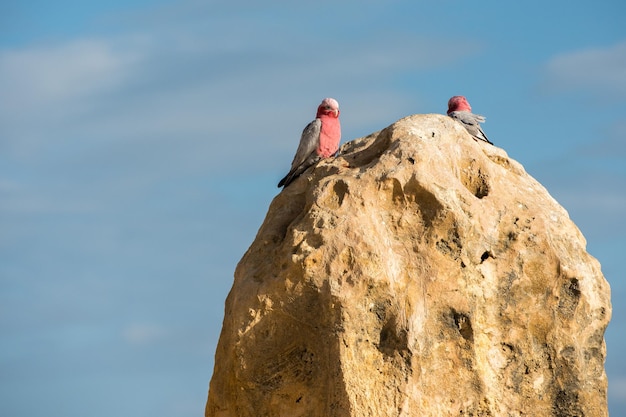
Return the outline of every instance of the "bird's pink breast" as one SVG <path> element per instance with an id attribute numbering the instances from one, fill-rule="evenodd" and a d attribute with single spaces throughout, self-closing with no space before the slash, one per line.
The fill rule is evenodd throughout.
<path id="1" fill-rule="evenodd" d="M 341 131 L 339 119 L 332 116 L 324 115 L 320 117 L 322 122 L 319 145 L 317 151 L 318 155 L 323 158 L 327 158 L 335 154 L 338 150 L 341 137 Z"/>

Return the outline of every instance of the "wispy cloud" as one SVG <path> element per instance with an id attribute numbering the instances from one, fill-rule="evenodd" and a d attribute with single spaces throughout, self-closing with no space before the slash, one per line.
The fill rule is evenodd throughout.
<path id="1" fill-rule="evenodd" d="M 161 325 L 141 323 L 132 323 L 123 328 L 123 336 L 125 341 L 133 345 L 140 345 L 149 344 L 160 340 L 165 337 L 167 332 Z"/>
<path id="2" fill-rule="evenodd" d="M 6 50 L 0 53 L 0 91 L 12 98 L 10 103 L 3 102 L 5 111 L 16 106 L 21 110 L 28 110 L 30 106 L 41 104 L 50 104 L 104 92 L 120 85 L 130 63 L 136 59 L 132 54 L 111 42 L 97 39 L 81 39 L 63 44 L 48 46 L 39 46 L 17 50 Z"/>
<path id="3" fill-rule="evenodd" d="M 561 90 L 582 90 L 603 96 L 607 95 L 621 97 L 626 91 L 626 41 L 610 46 L 584 49 L 565 53 L 553 57 L 546 65 L 548 88 L 553 88 Z"/>
<path id="4" fill-rule="evenodd" d="M 343 111 L 347 139 L 354 132 L 365 134 L 360 126 L 387 122 L 404 115 L 415 99 L 386 88 L 397 74 L 433 69 L 464 58 L 480 50 L 480 45 L 470 41 L 429 41 L 411 36 L 327 42 L 321 55 L 316 37 L 308 36 L 286 38 L 280 33 L 246 21 L 222 28 L 218 38 L 213 27 L 197 33 L 178 27 L 168 27 L 160 32 L 138 35 L 137 31 L 108 38 L 74 39 L 61 44 L 32 46 L 21 49 L 0 51 L 0 132 L 4 138 L 2 145 L 8 154 L 53 156 L 65 151 L 102 155 L 102 146 L 121 148 L 117 155 L 151 155 L 158 151 L 169 157 L 179 156 L 190 167 L 201 153 L 218 165 L 224 158 L 215 155 L 234 154 L 252 161 L 265 152 L 270 159 L 274 150 L 283 146 L 279 138 L 295 137 L 313 115 L 317 101 L 328 95 L 335 95 L 345 108 L 358 107 L 360 112 Z"/>

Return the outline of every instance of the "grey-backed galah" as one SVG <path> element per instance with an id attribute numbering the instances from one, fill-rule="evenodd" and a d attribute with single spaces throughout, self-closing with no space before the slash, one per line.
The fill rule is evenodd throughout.
<path id="1" fill-rule="evenodd" d="M 481 128 L 479 124 L 485 122 L 485 118 L 484 116 L 472 113 L 470 104 L 464 96 L 454 96 L 449 99 L 447 114 L 452 118 L 460 122 L 475 140 L 481 140 L 493 145 L 493 143 L 489 141 L 487 137 Z"/>
<path id="2" fill-rule="evenodd" d="M 341 137 L 341 130 L 339 118 L 340 111 L 338 102 L 332 98 L 325 98 L 318 107 L 316 118 L 304 128 L 296 153 L 292 162 L 290 172 L 278 183 L 278 187 L 287 186 L 307 169 L 322 159 L 330 157 L 336 154 L 338 150 Z"/>

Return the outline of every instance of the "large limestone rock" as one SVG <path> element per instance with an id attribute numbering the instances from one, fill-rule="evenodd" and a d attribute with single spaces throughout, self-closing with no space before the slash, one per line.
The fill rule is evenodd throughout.
<path id="1" fill-rule="evenodd" d="M 343 145 L 341 158 L 321 162 L 274 198 L 257 237 L 236 268 L 234 283 L 227 302 L 205 414 L 212 417 L 471 416 L 607 416 L 604 332 L 611 316 L 610 291 L 597 261 L 585 251 L 586 241 L 563 209 L 538 182 L 500 148 L 473 141 L 458 123 L 442 115 L 410 116 L 377 133 Z"/>

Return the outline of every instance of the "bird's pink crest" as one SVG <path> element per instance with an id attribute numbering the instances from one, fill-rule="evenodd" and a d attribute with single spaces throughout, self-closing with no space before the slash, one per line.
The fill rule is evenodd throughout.
<path id="1" fill-rule="evenodd" d="M 463 96 L 454 96 L 449 99 L 448 104 L 448 113 L 455 111 L 466 111 L 471 112 L 471 107 L 467 99 Z"/>
<path id="2" fill-rule="evenodd" d="M 328 115 L 332 114 L 336 117 L 340 116 L 339 115 L 339 105 L 336 99 L 330 98 L 325 98 L 322 102 L 318 107 L 317 112 L 317 117 L 324 115 Z"/>

